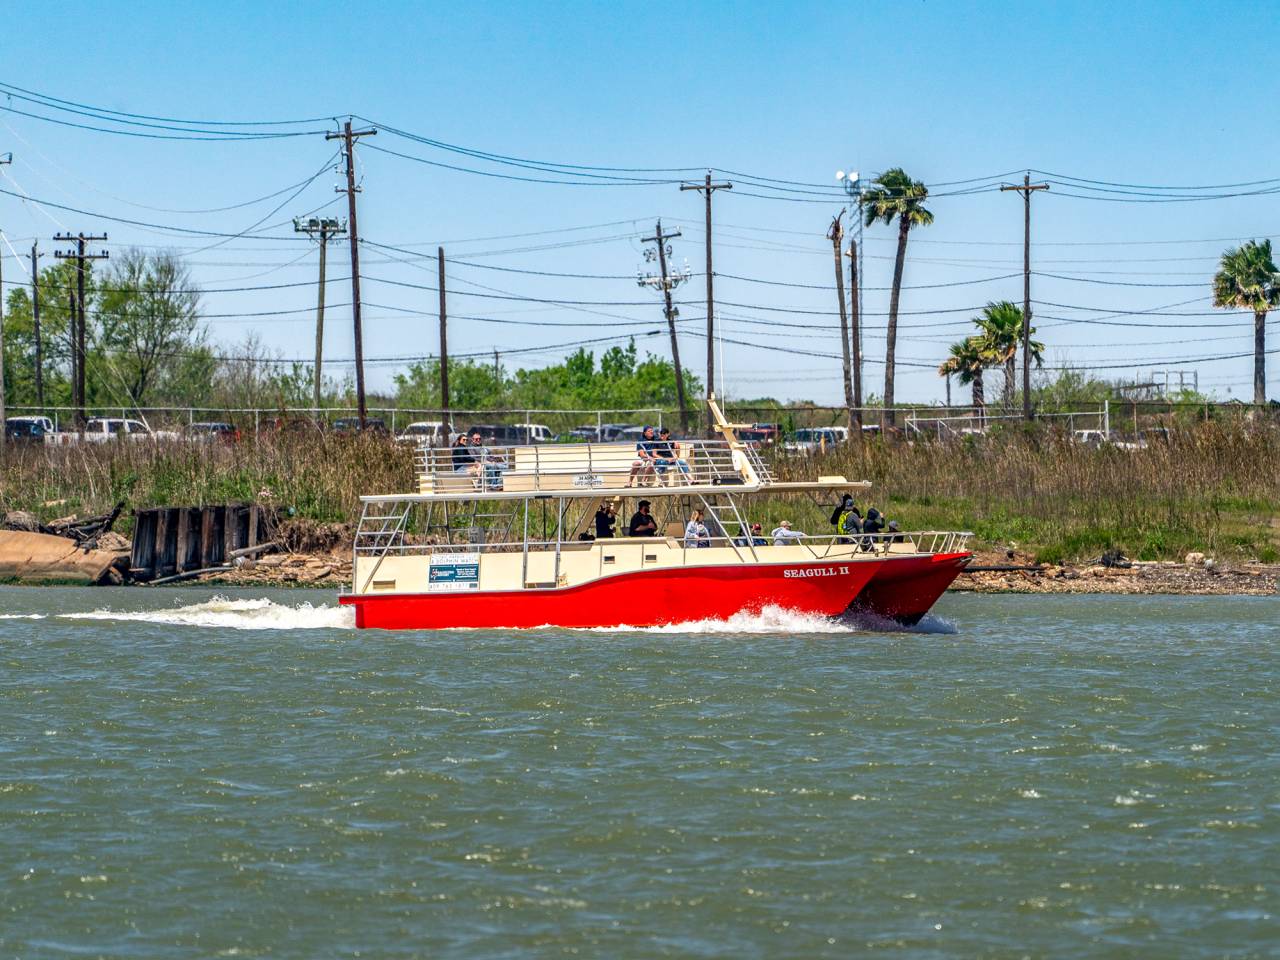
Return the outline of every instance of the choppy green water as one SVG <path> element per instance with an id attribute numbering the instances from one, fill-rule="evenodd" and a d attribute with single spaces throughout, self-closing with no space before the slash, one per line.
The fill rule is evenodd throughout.
<path id="1" fill-rule="evenodd" d="M 947 597 L 931 632 L 874 634 L 783 617 L 680 632 L 355 633 L 327 594 L 256 592 L 209 604 L 210 592 L 0 589 L 0 955 L 7 957 L 1026 957 L 1259 957 L 1280 955 L 1280 600 L 1219 598 Z"/>

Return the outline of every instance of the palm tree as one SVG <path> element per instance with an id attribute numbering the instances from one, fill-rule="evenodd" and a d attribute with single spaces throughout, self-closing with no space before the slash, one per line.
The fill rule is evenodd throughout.
<path id="1" fill-rule="evenodd" d="M 980 415 L 985 404 L 983 374 L 984 369 L 991 364 L 991 355 L 979 336 L 972 336 L 951 345 L 948 358 L 940 366 L 938 370 L 940 376 L 957 375 L 960 384 L 972 384 L 972 403 Z"/>
<path id="2" fill-rule="evenodd" d="M 1261 405 L 1266 403 L 1265 357 L 1265 324 L 1268 310 L 1280 304 L 1280 276 L 1272 256 L 1271 240 L 1249 241 L 1238 248 L 1230 248 L 1223 254 L 1220 267 L 1213 280 L 1213 302 L 1216 307 L 1254 310 L 1254 404 Z"/>
<path id="3" fill-rule="evenodd" d="M 885 364 L 884 425 L 891 426 L 894 422 L 894 390 L 897 320 L 908 233 L 914 227 L 931 225 L 934 215 L 922 205 L 928 194 L 928 189 L 922 182 L 912 180 L 902 168 L 893 168 L 879 175 L 873 182 L 876 186 L 866 192 L 862 198 L 865 225 L 869 227 L 880 221 L 887 225 L 897 217 L 899 232 L 888 320 Z"/>
<path id="4" fill-rule="evenodd" d="M 1010 301 L 988 302 L 982 313 L 974 321 L 981 331 L 980 336 L 994 364 L 1004 366 L 1004 403 L 1007 408 L 1012 409 L 1016 387 L 1015 361 L 1022 337 L 1023 310 Z M 1029 344 L 1032 361 L 1039 367 L 1043 365 L 1044 344 L 1030 339 Z M 1034 334 L 1036 328 L 1032 327 L 1029 333 Z"/>

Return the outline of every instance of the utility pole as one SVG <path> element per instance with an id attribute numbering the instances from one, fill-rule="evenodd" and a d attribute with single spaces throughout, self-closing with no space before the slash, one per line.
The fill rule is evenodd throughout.
<path id="1" fill-rule="evenodd" d="M 324 315 L 326 287 L 326 251 L 329 238 L 346 234 L 346 224 L 336 218 L 318 218 L 313 217 L 305 219 L 294 218 L 294 232 L 306 234 L 313 239 L 318 239 L 319 247 L 319 271 L 316 325 L 315 366 L 314 375 L 313 405 L 316 409 L 318 418 L 321 400 Z"/>
<path id="2" fill-rule="evenodd" d="M 34 382 L 37 404 L 43 414 L 44 401 L 43 378 L 43 358 L 40 316 L 39 282 L 38 273 L 38 259 L 41 255 L 37 249 L 37 243 L 33 241 L 31 251 L 31 266 L 34 354 Z"/>
<path id="3" fill-rule="evenodd" d="M 1000 191 L 1016 191 L 1022 193 L 1024 198 L 1024 302 L 1022 326 L 1023 416 L 1029 422 L 1032 418 L 1030 375 L 1030 339 L 1031 317 L 1030 278 L 1030 250 L 1031 196 L 1034 191 L 1049 189 L 1049 183 L 1031 184 L 1029 172 L 1024 177 L 1023 185 L 1001 186 Z"/>
<path id="4" fill-rule="evenodd" d="M 438 251 L 439 332 L 440 344 L 440 369 L 442 428 L 447 444 L 450 430 L 450 407 L 448 373 L 446 292 L 445 260 L 443 247 L 439 246 Z"/>
<path id="5" fill-rule="evenodd" d="M 689 423 L 675 321 L 679 314 L 672 301 L 672 289 L 690 278 L 689 270 L 681 274 L 669 275 L 667 258 L 671 252 L 666 242 L 682 235 L 678 230 L 673 233 L 664 233 L 659 219 L 654 236 L 642 238 L 644 243 L 656 243 L 656 258 L 661 266 L 658 278 L 649 273 L 637 278 L 638 285 L 659 287 L 663 292 L 665 305 L 664 311 L 669 327 L 682 434 L 688 435 Z M 646 250 L 646 260 L 651 262 L 655 257 L 654 251 Z"/>
<path id="6" fill-rule="evenodd" d="M 4 369 L 4 301 L 2 275 L 3 251 L 0 248 L 0 458 L 2 456 L 6 438 L 5 384 Z M 12 160 L 12 153 L 0 157 L 0 165 L 10 164 Z"/>
<path id="7" fill-rule="evenodd" d="M 73 405 L 76 409 L 79 424 L 82 430 L 85 422 L 86 386 L 86 321 L 85 286 L 85 260 L 108 259 L 109 252 L 92 254 L 86 253 L 86 244 L 93 242 L 104 242 L 108 239 L 107 235 L 86 235 L 82 232 L 77 235 L 65 234 L 56 234 L 54 240 L 60 242 L 71 242 L 77 244 L 74 251 L 54 251 L 57 259 L 74 259 L 76 263 L 76 290 L 74 310 L 72 348 L 74 372 L 73 381 Z"/>
<path id="8" fill-rule="evenodd" d="M 841 243 L 843 236 L 843 227 L 841 219 L 845 212 L 843 208 L 833 219 L 827 238 L 832 241 L 835 271 L 836 286 L 839 306 L 843 367 L 843 381 L 847 412 L 848 426 L 851 434 L 857 429 L 855 425 L 848 318 L 844 296 L 843 266 L 841 260 Z"/>
<path id="9" fill-rule="evenodd" d="M 710 170 L 708 171 L 703 184 L 681 184 L 681 191 L 695 190 L 703 194 L 705 202 L 705 265 L 706 287 L 707 351 L 706 395 L 709 400 L 714 394 L 715 357 L 714 350 L 715 344 L 712 245 L 712 195 L 716 190 L 733 188 L 731 182 L 713 183 Z"/>
<path id="10" fill-rule="evenodd" d="M 860 324 L 862 302 L 860 281 L 862 272 L 860 260 L 864 225 L 863 208 L 865 189 L 859 173 L 855 170 L 848 171 L 838 170 L 836 174 L 837 181 L 841 182 L 846 194 L 856 203 L 855 222 L 856 230 L 851 234 L 848 254 L 850 258 L 850 309 L 853 371 L 853 406 L 855 410 L 854 418 L 858 440 L 862 440 L 862 340 Z"/>
<path id="11" fill-rule="evenodd" d="M 863 418 L 862 413 L 863 396 L 862 389 L 862 340 L 860 324 L 861 306 L 861 295 L 859 261 L 861 248 L 856 237 L 851 237 L 848 256 L 850 257 L 850 333 L 853 373 L 853 397 L 854 419 L 858 441 L 862 439 Z M 858 217 L 858 233 L 861 234 L 862 226 L 861 214 L 859 210 Z"/>
<path id="12" fill-rule="evenodd" d="M 376 128 L 354 132 L 349 118 L 341 132 L 329 132 L 325 134 L 326 140 L 340 139 L 344 141 L 346 165 L 346 188 L 335 187 L 335 192 L 345 192 L 348 197 L 349 243 L 350 247 L 354 344 L 358 415 L 360 430 L 364 429 L 366 417 L 366 404 L 363 363 L 360 285 L 356 194 L 361 191 L 355 182 L 354 159 L 354 143 L 359 137 L 376 135 Z"/>

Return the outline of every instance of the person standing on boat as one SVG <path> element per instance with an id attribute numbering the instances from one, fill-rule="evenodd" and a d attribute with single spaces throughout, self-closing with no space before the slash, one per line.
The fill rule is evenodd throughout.
<path id="1" fill-rule="evenodd" d="M 642 480 L 647 476 L 651 478 L 654 474 L 656 456 L 655 451 L 659 443 L 655 440 L 653 427 L 647 425 L 643 428 L 642 437 L 636 444 L 636 458 L 632 465 L 629 480 L 629 486 L 636 486 L 638 477 Z"/>
<path id="2" fill-rule="evenodd" d="M 641 500 L 637 507 L 637 511 L 632 517 L 628 527 L 628 537 L 649 537 L 656 536 L 657 530 L 656 520 L 649 514 L 651 503 L 647 500 Z"/>
<path id="3" fill-rule="evenodd" d="M 669 428 L 663 427 L 659 433 L 659 438 L 653 449 L 655 470 L 660 481 L 667 485 L 667 474 L 674 468 L 678 469 L 683 476 L 687 478 L 691 472 L 687 461 L 678 457 L 673 439 Z"/>
<path id="4" fill-rule="evenodd" d="M 685 548 L 707 548 L 711 546 L 710 534 L 704 523 L 704 512 L 700 509 L 695 509 L 691 518 L 686 525 L 684 541 Z"/>
<path id="5" fill-rule="evenodd" d="M 595 515 L 595 536 L 596 540 L 613 538 L 616 519 L 614 506 L 612 502 L 606 501 L 600 505 Z"/>

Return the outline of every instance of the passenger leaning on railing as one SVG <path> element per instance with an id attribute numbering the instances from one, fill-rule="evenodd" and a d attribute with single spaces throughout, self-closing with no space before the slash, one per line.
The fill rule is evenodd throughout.
<path id="1" fill-rule="evenodd" d="M 667 475 L 674 466 L 686 479 L 690 474 L 690 468 L 687 461 L 678 457 L 670 429 L 665 427 L 659 431 L 659 438 L 652 450 L 654 458 L 654 466 L 659 479 L 668 486 Z"/>
<path id="2" fill-rule="evenodd" d="M 781 520 L 778 527 L 774 528 L 771 533 L 775 546 L 782 546 L 797 542 L 807 536 L 803 531 L 792 530 L 790 521 L 786 520 Z"/>

